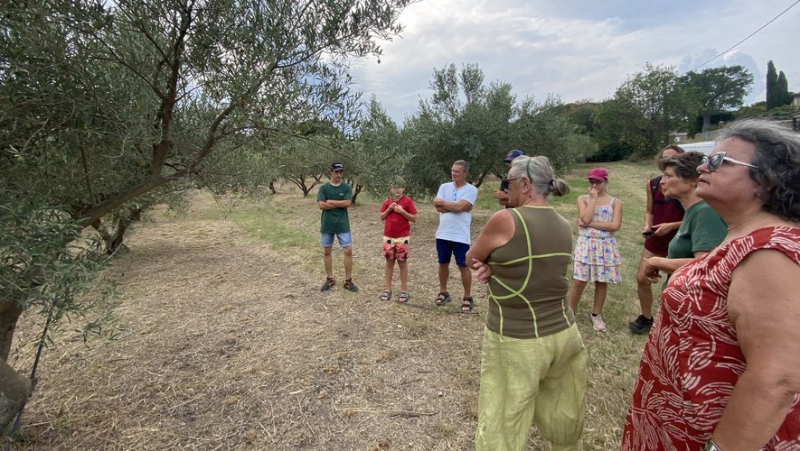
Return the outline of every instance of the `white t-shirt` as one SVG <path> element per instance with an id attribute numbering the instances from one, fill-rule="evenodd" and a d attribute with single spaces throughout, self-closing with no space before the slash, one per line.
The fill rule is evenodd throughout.
<path id="1" fill-rule="evenodd" d="M 450 212 L 440 213 L 440 222 L 436 234 L 436 238 L 470 245 L 470 237 L 471 211 L 464 212 Z M 453 182 L 441 184 L 436 197 L 451 202 L 458 202 L 463 199 L 474 205 L 477 199 L 478 191 L 476 187 L 468 183 L 457 190 Z"/>

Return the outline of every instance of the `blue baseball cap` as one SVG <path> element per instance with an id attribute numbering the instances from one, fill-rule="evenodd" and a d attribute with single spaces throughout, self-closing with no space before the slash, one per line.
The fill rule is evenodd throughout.
<path id="1" fill-rule="evenodd" d="M 514 149 L 509 151 L 505 159 L 504 160 L 505 163 L 509 163 L 519 156 L 524 156 L 525 154 L 522 150 Z"/>
<path id="2" fill-rule="evenodd" d="M 343 164 L 338 162 L 335 162 L 330 165 L 330 170 L 333 171 L 340 170 L 344 170 L 344 166 Z"/>

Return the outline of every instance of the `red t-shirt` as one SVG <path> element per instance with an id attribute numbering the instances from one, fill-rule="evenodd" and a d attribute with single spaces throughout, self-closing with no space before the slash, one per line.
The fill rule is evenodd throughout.
<path id="1" fill-rule="evenodd" d="M 649 180 L 649 187 L 653 198 L 652 211 L 652 225 L 658 225 L 664 223 L 681 222 L 684 215 L 684 211 L 681 205 L 677 200 L 665 198 L 659 186 L 661 176 Z M 658 256 L 667 257 L 669 243 L 677 233 L 677 229 L 663 236 L 652 235 L 646 238 L 644 246 L 647 250 Z"/>
<path id="2" fill-rule="evenodd" d="M 410 236 L 410 222 L 402 215 L 396 212 L 392 212 L 386 217 L 384 231 L 384 236 L 392 238 L 401 238 Z M 407 212 L 412 215 L 418 213 L 411 198 L 407 196 L 402 196 L 396 203 L 400 206 Z M 380 211 L 382 213 L 386 211 L 390 205 L 394 202 L 390 197 L 383 204 Z"/>

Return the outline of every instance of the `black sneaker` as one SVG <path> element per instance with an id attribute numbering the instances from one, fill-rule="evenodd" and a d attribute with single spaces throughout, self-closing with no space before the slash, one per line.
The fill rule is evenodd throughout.
<path id="1" fill-rule="evenodd" d="M 638 334 L 642 334 L 648 332 L 651 328 L 653 324 L 653 319 L 651 318 L 649 319 L 640 314 L 639 317 L 633 322 L 629 323 L 629 328 L 633 333 Z"/>
<path id="2" fill-rule="evenodd" d="M 343 285 L 344 288 L 352 292 L 358 292 L 359 290 L 352 280 L 352 278 L 348 279 L 347 278 Z"/>
<path id="3" fill-rule="evenodd" d="M 334 285 L 335 285 L 335 280 L 336 279 L 328 277 L 330 278 L 326 278 L 326 280 L 321 289 L 322 292 L 327 291 Z"/>

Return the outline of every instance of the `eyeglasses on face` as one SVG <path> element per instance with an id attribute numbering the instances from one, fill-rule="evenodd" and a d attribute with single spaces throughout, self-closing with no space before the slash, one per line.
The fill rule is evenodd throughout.
<path id="1" fill-rule="evenodd" d="M 502 182 L 507 184 L 513 181 L 519 180 L 524 177 L 518 177 L 514 178 L 506 178 L 502 179 Z"/>
<path id="2" fill-rule="evenodd" d="M 588 178 L 588 183 L 591 185 L 597 185 L 605 183 L 605 180 L 589 179 Z"/>
<path id="3" fill-rule="evenodd" d="M 740 161 L 727 156 L 725 152 L 719 152 L 711 156 L 703 156 L 701 165 L 706 164 L 708 165 L 708 171 L 713 172 L 717 171 L 722 165 L 725 162 L 741 165 L 753 168 L 759 168 L 751 164 Z"/>

